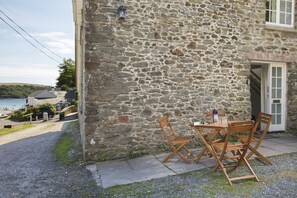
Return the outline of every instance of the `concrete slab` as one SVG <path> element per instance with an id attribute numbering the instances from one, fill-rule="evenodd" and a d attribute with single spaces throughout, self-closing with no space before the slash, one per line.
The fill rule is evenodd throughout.
<path id="1" fill-rule="evenodd" d="M 112 186 L 119 185 L 127 184 L 137 182 L 144 181 L 156 178 L 165 177 L 171 175 L 175 175 L 176 173 L 167 168 L 163 165 L 159 165 L 149 166 L 137 169 L 132 169 L 131 166 L 128 170 L 125 164 L 123 168 L 116 171 L 106 172 L 108 171 L 100 172 L 101 176 L 102 184 L 103 188 L 107 188 Z"/>
<path id="2" fill-rule="evenodd" d="M 284 153 L 288 153 L 297 152 L 297 146 L 295 145 L 289 145 L 283 144 L 285 145 L 279 145 L 277 146 L 277 150 L 284 152 Z"/>
<path id="3" fill-rule="evenodd" d="M 260 147 L 257 149 L 259 153 L 260 152 L 263 156 L 267 157 L 272 156 L 284 154 L 285 152 L 278 150 L 273 149 L 264 147 Z"/>
<path id="4" fill-rule="evenodd" d="M 127 172 L 132 171 L 132 167 L 130 166 L 126 160 L 111 160 L 113 161 L 108 161 L 97 163 L 97 170 L 102 174 L 116 173 L 125 171 Z"/>
<path id="5" fill-rule="evenodd" d="M 266 140 L 263 140 L 260 146 L 260 147 L 273 148 L 277 145 L 279 144 L 277 143 Z M 255 145 L 253 142 L 251 145 Z"/>
<path id="6" fill-rule="evenodd" d="M 152 155 L 149 155 L 145 156 L 128 160 L 127 161 L 129 165 L 130 165 L 133 170 L 136 170 L 150 168 L 156 166 L 163 166 L 162 162 L 159 159 Z"/>
<path id="7" fill-rule="evenodd" d="M 200 163 L 204 165 L 209 168 L 210 168 L 214 167 L 217 163 L 215 159 L 216 158 L 210 157 L 212 158 L 206 157 L 202 157 L 199 162 Z"/>
<path id="8" fill-rule="evenodd" d="M 196 170 L 200 170 L 206 168 L 206 166 L 200 163 L 197 164 L 193 161 L 195 160 L 189 160 L 189 164 L 184 163 L 183 161 L 177 162 L 173 162 L 173 161 L 165 163 L 164 165 L 168 168 L 174 172 L 178 174 L 189 172 L 195 171 Z"/>
<path id="9" fill-rule="evenodd" d="M 296 146 L 297 144 L 297 137 L 293 136 L 283 136 L 285 137 L 280 137 L 271 139 L 270 141 L 276 143 L 282 144 L 295 143 Z"/>

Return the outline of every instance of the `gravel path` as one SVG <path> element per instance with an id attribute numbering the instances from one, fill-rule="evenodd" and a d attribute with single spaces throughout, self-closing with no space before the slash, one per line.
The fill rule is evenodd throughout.
<path id="1" fill-rule="evenodd" d="M 59 138 L 64 132 L 60 132 L 64 122 L 53 122 L 48 124 L 39 125 L 39 126 L 5 136 L 0 137 L 0 198 L 16 198 L 28 197 L 32 198 L 39 197 L 96 197 L 99 193 L 100 189 L 96 185 L 89 172 L 84 167 L 77 165 L 66 166 L 57 161 L 53 153 L 54 146 Z"/>

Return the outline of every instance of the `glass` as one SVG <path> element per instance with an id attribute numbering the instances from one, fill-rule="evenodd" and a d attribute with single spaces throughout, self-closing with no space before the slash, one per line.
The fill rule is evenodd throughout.
<path id="1" fill-rule="evenodd" d="M 220 119 L 222 124 L 226 124 L 228 121 L 226 116 L 222 116 L 224 117 L 220 117 L 222 118 Z"/>
<path id="2" fill-rule="evenodd" d="M 276 11 L 271 11 L 270 16 L 270 22 L 275 23 L 276 23 Z"/>
<path id="3" fill-rule="evenodd" d="M 277 113 L 281 113 L 281 104 L 277 104 Z"/>
<path id="4" fill-rule="evenodd" d="M 290 14 L 285 15 L 287 16 L 286 19 L 286 23 L 287 25 L 291 25 L 292 23 L 292 15 Z"/>
<path id="5" fill-rule="evenodd" d="M 272 67 L 272 77 L 276 77 L 276 67 Z"/>
<path id="6" fill-rule="evenodd" d="M 272 99 L 276 98 L 276 89 L 272 89 Z"/>
<path id="7" fill-rule="evenodd" d="M 274 113 L 272 116 L 272 124 L 276 124 L 276 117 Z"/>
<path id="8" fill-rule="evenodd" d="M 273 115 L 276 111 L 275 108 L 275 104 L 272 104 L 272 113 Z"/>
<path id="9" fill-rule="evenodd" d="M 275 88 L 276 86 L 276 78 L 272 78 L 272 87 Z"/>
<path id="10" fill-rule="evenodd" d="M 285 12 L 286 2 L 287 1 L 280 1 L 280 10 L 281 12 Z"/>
<path id="11" fill-rule="evenodd" d="M 277 6 L 277 0 L 271 0 L 270 3 L 270 9 L 272 10 L 276 10 Z"/>
<path id="12" fill-rule="evenodd" d="M 277 85 L 275 85 L 279 88 L 283 87 L 282 86 L 282 80 L 283 79 L 279 78 L 277 80 Z"/>
<path id="13" fill-rule="evenodd" d="M 277 98 L 281 98 L 282 96 L 282 90 L 281 89 L 277 89 Z"/>
<path id="14" fill-rule="evenodd" d="M 292 13 L 292 2 L 288 1 L 287 3 L 286 12 L 288 13 Z"/>
<path id="15" fill-rule="evenodd" d="M 277 69 L 277 75 L 278 77 L 282 77 L 282 69 L 283 68 L 279 67 Z"/>
<path id="16" fill-rule="evenodd" d="M 280 24 L 285 24 L 285 13 L 280 13 Z"/>
<path id="17" fill-rule="evenodd" d="M 281 115 L 277 115 L 276 122 L 276 124 L 281 124 Z"/>

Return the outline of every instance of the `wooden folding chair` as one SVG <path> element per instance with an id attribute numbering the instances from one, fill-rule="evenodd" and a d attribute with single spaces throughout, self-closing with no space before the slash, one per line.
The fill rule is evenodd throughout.
<path id="1" fill-rule="evenodd" d="M 253 178 L 257 181 L 259 181 L 256 175 L 248 162 L 245 157 L 248 149 L 248 144 L 249 144 L 253 134 L 254 122 L 252 121 L 240 121 L 236 122 L 228 122 L 228 130 L 224 142 L 217 142 L 212 144 L 214 152 L 214 156 L 218 163 L 214 170 L 216 171 L 219 167 L 222 170 L 230 185 L 232 185 L 232 181 L 245 179 L 249 179 Z M 246 166 L 248 170 L 249 174 L 241 176 L 234 177 L 230 177 L 227 172 L 227 169 L 231 170 L 235 170 L 241 163 Z M 244 132 L 248 134 L 248 138 L 246 142 L 238 142 L 235 138 L 235 134 Z"/>
<path id="2" fill-rule="evenodd" d="M 258 156 L 258 158 L 267 164 L 272 165 L 272 162 L 266 158 L 260 153 L 257 150 L 269 129 L 272 118 L 272 115 L 266 113 L 260 112 L 256 121 L 255 126 L 253 132 L 254 134 L 251 140 L 251 142 L 255 143 L 254 146 L 250 145 L 248 147 L 251 152 L 247 155 L 246 159 L 248 159 L 254 154 Z M 246 142 L 248 138 L 248 136 L 246 135 L 238 135 L 237 138 L 242 142 Z M 257 131 L 259 125 L 265 128 L 264 129 L 263 131 Z M 259 134 L 259 138 L 255 137 Z"/>
<path id="3" fill-rule="evenodd" d="M 185 159 L 189 156 L 190 156 L 194 158 L 196 157 L 190 152 L 186 146 L 186 144 L 190 143 L 190 142 L 194 137 L 193 135 L 189 136 L 178 136 L 174 130 L 167 116 L 164 116 L 158 120 L 158 122 L 165 138 L 173 150 L 171 154 L 162 162 L 164 163 L 168 161 L 171 157 L 173 157 L 175 153 L 179 155 L 179 156 L 185 163 L 189 163 L 187 159 Z M 186 153 L 187 154 L 186 156 L 181 153 L 181 149 L 183 149 Z"/>

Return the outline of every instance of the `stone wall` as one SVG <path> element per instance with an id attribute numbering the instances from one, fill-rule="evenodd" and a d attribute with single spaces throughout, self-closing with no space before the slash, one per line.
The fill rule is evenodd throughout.
<path id="1" fill-rule="evenodd" d="M 86 159 L 95 161 L 133 156 L 142 153 L 151 153 L 160 151 L 163 147 L 164 141 L 156 120 L 163 115 L 169 115 L 177 129 L 185 133 L 193 133 L 188 126 L 189 122 L 203 119 L 203 112 L 217 108 L 225 110 L 227 114 L 239 119 L 245 119 L 249 117 L 251 109 L 249 84 L 250 66 L 251 60 L 261 57 L 268 60 L 278 55 L 280 59 L 290 59 L 288 81 L 288 105 L 293 107 L 288 109 L 288 129 L 294 131 L 296 127 L 296 82 L 296 31 L 285 31 L 265 28 L 265 0 L 254 1 L 232 0 L 221 1 L 217 0 L 128 0 L 84 0 L 84 24 L 85 44 L 83 84 L 84 94 L 83 127 L 85 134 L 84 146 L 86 153 Z M 116 11 L 119 5 L 125 5 L 128 14 L 125 20 L 117 20 Z"/>

